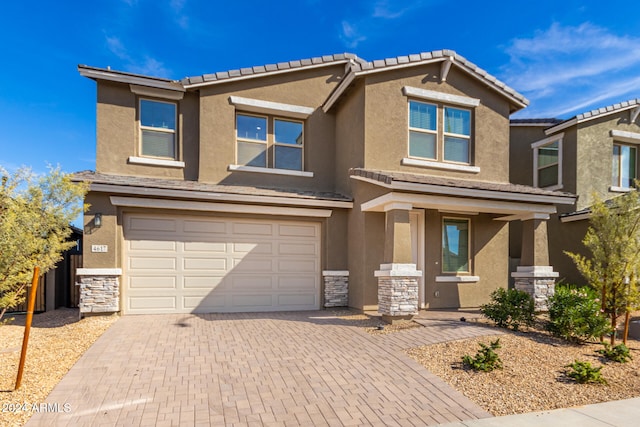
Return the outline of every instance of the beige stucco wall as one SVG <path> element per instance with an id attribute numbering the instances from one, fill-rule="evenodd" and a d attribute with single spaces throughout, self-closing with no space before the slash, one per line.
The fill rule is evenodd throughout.
<path id="1" fill-rule="evenodd" d="M 337 191 L 343 194 L 351 194 L 351 180 L 349 176 L 349 168 L 364 167 L 365 112 L 365 88 L 362 81 L 357 81 L 346 96 L 334 108 L 336 126 L 335 130 L 336 152 L 334 172 Z"/>
<path id="2" fill-rule="evenodd" d="M 492 215 L 482 214 L 474 216 L 443 214 L 433 210 L 427 210 L 425 216 L 425 228 L 426 232 L 425 243 L 425 269 L 424 273 L 425 287 L 425 295 L 427 308 L 443 308 L 476 307 L 489 301 L 490 293 L 499 287 L 507 288 L 509 272 L 508 263 L 508 227 L 506 223 L 494 220 Z M 471 220 L 471 259 L 472 270 L 470 274 L 480 277 L 479 282 L 465 283 L 436 282 L 436 276 L 444 276 L 441 271 L 442 249 L 441 237 L 442 233 L 442 216 L 466 218 Z"/>
<path id="3" fill-rule="evenodd" d="M 198 172 L 198 127 L 193 125 L 198 121 L 197 111 L 198 97 L 194 94 L 186 94 L 182 100 L 177 102 L 178 108 L 178 127 L 177 134 L 179 159 L 185 161 L 185 168 L 132 164 L 128 162 L 129 156 L 140 156 L 138 121 L 136 107 L 140 97 L 133 93 L 127 84 L 99 81 L 97 91 L 96 137 L 97 142 L 96 153 L 96 172 L 120 175 L 141 176 L 176 179 L 196 179 Z M 147 99 L 160 99 L 162 98 L 141 97 Z"/>
<path id="4" fill-rule="evenodd" d="M 108 194 L 102 193 L 90 192 L 86 197 L 85 202 L 90 205 L 89 209 L 84 215 L 83 258 L 83 266 L 87 268 L 120 268 L 121 251 L 120 238 L 120 228 L 118 222 L 117 208 L 110 203 Z M 93 253 L 91 250 L 92 245 L 107 245 L 107 253 Z M 94 218 L 96 213 L 102 213 L 102 226 L 97 229 L 94 225 Z"/>
<path id="5" fill-rule="evenodd" d="M 337 76 L 344 70 L 342 65 L 283 74 L 204 87 L 200 89 L 200 181 L 236 185 L 263 186 L 302 189 L 332 191 L 334 186 L 334 161 L 335 155 L 334 116 L 323 112 L 321 108 L 322 104 L 339 81 Z M 235 107 L 228 102 L 231 95 L 254 99 L 314 108 L 315 110 L 305 122 L 304 135 L 304 170 L 313 172 L 314 177 L 297 177 L 238 171 L 229 171 L 227 166 L 236 164 Z M 237 112 L 242 110 L 239 106 Z"/>
<path id="6" fill-rule="evenodd" d="M 509 106 L 508 101 L 455 67 L 451 68 L 446 82 L 439 83 L 440 64 L 432 64 L 423 66 L 376 74 L 366 77 L 365 122 L 365 168 L 388 170 L 401 170 L 407 172 L 454 177 L 464 179 L 504 182 L 509 181 L 509 117 Z M 410 98 L 403 95 L 402 90 L 403 86 L 407 86 L 480 99 L 480 105 L 472 110 L 472 135 L 471 164 L 481 168 L 480 173 L 462 172 L 401 165 L 402 159 L 408 157 L 408 102 Z M 442 132 L 442 115 L 438 114 L 438 129 Z M 442 137 L 440 134 L 438 152 L 442 151 Z"/>

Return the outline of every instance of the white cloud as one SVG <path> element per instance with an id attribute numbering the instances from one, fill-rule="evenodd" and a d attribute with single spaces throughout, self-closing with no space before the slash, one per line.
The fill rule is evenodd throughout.
<path id="1" fill-rule="evenodd" d="M 117 58 L 121 60 L 125 71 L 134 73 L 159 77 L 168 77 L 172 72 L 164 66 L 163 63 L 145 54 L 142 58 L 135 58 L 131 55 L 118 37 L 114 37 L 106 36 L 106 41 L 107 47 Z"/>
<path id="2" fill-rule="evenodd" d="M 536 32 L 531 38 L 518 38 L 511 41 L 506 50 L 510 57 L 510 62 L 502 69 L 501 78 L 532 101 L 530 107 L 521 114 L 529 116 L 534 114 L 559 116 L 570 113 L 580 113 L 582 108 L 598 108 L 597 102 L 609 101 L 616 98 L 615 103 L 638 95 L 637 86 L 623 82 L 638 82 L 636 68 L 640 65 L 640 39 L 624 35 L 613 34 L 610 30 L 587 23 L 576 26 L 563 26 L 556 23 L 546 30 Z"/>
<path id="3" fill-rule="evenodd" d="M 406 7 L 401 8 L 398 10 L 392 10 L 396 5 L 391 2 L 387 0 L 379 0 L 374 5 L 373 17 L 376 18 L 391 19 L 395 19 L 400 17 L 410 8 Z M 404 2 L 400 4 L 404 5 Z"/>
<path id="4" fill-rule="evenodd" d="M 366 39 L 366 37 L 359 34 L 355 26 L 346 21 L 342 21 L 342 30 L 341 37 L 343 41 L 345 41 L 346 45 L 350 48 L 355 48 L 358 44 Z"/>

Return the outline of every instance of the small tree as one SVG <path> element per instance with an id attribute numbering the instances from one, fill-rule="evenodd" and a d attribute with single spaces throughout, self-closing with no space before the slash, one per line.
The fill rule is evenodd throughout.
<path id="1" fill-rule="evenodd" d="M 615 345 L 617 323 L 620 317 L 625 314 L 625 332 L 623 339 L 626 344 L 630 311 L 640 307 L 640 300 L 638 296 L 638 267 L 640 263 L 640 198 L 637 191 L 633 191 L 606 202 L 594 196 L 595 202 L 591 208 L 590 225 L 582 242 L 592 253 L 590 258 L 575 253 L 565 252 L 574 262 L 581 273 L 592 287 L 600 292 L 601 298 L 601 309 L 609 316 L 613 332 L 611 336 L 611 346 Z"/>
<path id="2" fill-rule="evenodd" d="M 34 267 L 39 266 L 42 274 L 51 269 L 62 257 L 62 253 L 76 243 L 67 241 L 71 231 L 70 224 L 83 210 L 82 200 L 87 190 L 87 184 L 73 184 L 69 176 L 61 172 L 59 168 L 51 169 L 47 175 L 39 176 L 33 173 L 30 169 L 22 168 L 11 174 L 0 167 L 0 320 L 8 309 L 21 304 L 25 299 L 26 286 L 30 283 Z"/>

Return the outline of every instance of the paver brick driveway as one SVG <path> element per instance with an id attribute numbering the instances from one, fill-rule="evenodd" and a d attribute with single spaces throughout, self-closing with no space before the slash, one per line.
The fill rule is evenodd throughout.
<path id="1" fill-rule="evenodd" d="M 372 335 L 327 311 L 290 313 L 175 315 L 146 315 L 122 317 L 92 346 L 46 399 L 50 403 L 70 403 L 70 413 L 35 413 L 27 425 L 111 426 L 230 425 L 331 425 L 428 425 L 491 416 L 404 354 L 401 349 L 428 343 L 496 332 L 464 323 L 434 322 L 426 327 L 385 335 Z"/>

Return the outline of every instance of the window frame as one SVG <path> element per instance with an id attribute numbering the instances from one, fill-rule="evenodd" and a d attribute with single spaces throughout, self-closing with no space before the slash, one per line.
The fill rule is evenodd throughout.
<path id="1" fill-rule="evenodd" d="M 234 127 L 235 133 L 235 160 L 236 164 L 229 169 L 234 170 L 243 170 L 255 172 L 263 168 L 265 172 L 275 171 L 274 173 L 281 171 L 285 174 L 300 173 L 306 176 L 305 167 L 305 129 L 306 121 L 300 119 L 271 114 L 264 114 L 248 112 L 241 110 L 235 110 L 235 123 Z M 266 123 L 266 137 L 265 141 L 246 138 L 242 138 L 238 136 L 238 116 L 257 117 L 265 119 Z M 241 164 L 238 157 L 239 152 L 238 147 L 238 142 L 259 143 L 265 144 L 265 166 L 256 166 Z M 284 143 L 276 141 L 275 124 L 277 120 L 285 122 L 297 123 L 301 125 L 302 133 L 302 144 L 298 145 Z M 290 169 L 276 168 L 276 147 L 281 146 L 292 148 L 300 149 L 300 169 Z"/>
<path id="2" fill-rule="evenodd" d="M 564 188 L 562 179 L 563 171 L 562 165 L 563 163 L 563 145 L 564 133 L 561 133 L 530 144 L 533 151 L 533 187 L 542 188 L 553 191 Z M 546 165 L 542 169 L 539 165 L 539 150 L 554 143 L 558 142 L 558 156 L 557 163 Z M 539 187 L 539 171 L 557 165 L 558 166 L 557 179 L 556 184 L 544 187 Z"/>
<path id="3" fill-rule="evenodd" d="M 442 162 L 464 165 L 471 165 L 471 135 L 473 127 L 473 111 L 470 109 L 452 105 L 442 104 Z M 450 133 L 452 132 L 446 132 L 446 109 L 452 109 L 469 112 L 469 135 Z M 445 158 L 446 154 L 445 146 L 447 137 L 449 137 L 467 140 L 467 154 L 468 162 L 460 162 L 452 160 L 448 160 Z"/>
<path id="4" fill-rule="evenodd" d="M 421 101 L 413 99 L 409 99 L 407 104 L 408 106 L 408 110 L 407 114 L 408 120 L 407 154 L 409 158 L 425 160 L 437 161 L 439 156 L 439 146 L 438 123 L 439 107 L 437 103 Z M 418 104 L 422 104 L 435 107 L 436 118 L 435 123 L 435 130 L 412 127 L 411 124 L 411 102 Z M 416 132 L 435 136 L 434 153 L 435 157 L 431 158 L 427 157 L 411 156 L 411 132 Z"/>
<path id="5" fill-rule="evenodd" d="M 625 143 L 617 141 L 614 141 L 612 145 L 612 165 L 611 188 L 615 191 L 629 191 L 635 187 L 633 185 L 629 186 L 623 186 L 621 181 L 622 177 L 621 171 L 623 167 L 622 162 L 622 155 L 621 153 L 617 155 L 618 159 L 618 182 L 616 183 L 613 182 L 613 163 L 615 160 L 616 156 L 613 152 L 615 151 L 616 146 L 621 147 L 628 147 L 635 151 L 635 170 L 633 176 L 631 178 L 632 181 L 638 178 L 638 146 L 634 144 Z"/>
<path id="6" fill-rule="evenodd" d="M 472 153 L 472 149 L 474 142 L 474 107 L 471 103 L 460 105 L 453 102 L 446 102 L 448 98 L 431 101 L 414 97 L 408 97 L 407 102 L 407 142 L 406 149 L 407 157 L 402 160 L 402 165 L 434 167 L 432 168 L 453 169 L 468 172 L 479 173 L 479 168 L 474 165 Z M 427 130 L 420 128 L 415 128 L 410 126 L 411 122 L 410 118 L 412 102 L 434 106 L 436 107 L 436 127 L 435 131 Z M 435 135 L 435 158 L 422 157 L 411 155 L 410 148 L 411 131 L 426 133 Z M 447 108 L 469 112 L 469 135 L 450 133 L 452 132 L 445 132 L 446 117 L 445 112 Z M 458 138 L 467 140 L 467 152 L 468 162 L 461 162 L 445 159 L 445 141 L 447 137 Z"/>
<path id="7" fill-rule="evenodd" d="M 440 259 L 441 263 L 440 270 L 441 274 L 446 275 L 462 275 L 466 276 L 472 274 L 473 270 L 472 260 L 473 258 L 471 250 L 472 250 L 471 238 L 472 234 L 472 222 L 470 218 L 451 216 L 442 216 L 441 221 L 441 243 L 440 247 L 441 253 Z M 463 221 L 467 223 L 467 271 L 458 270 L 456 271 L 445 270 L 445 263 L 444 258 L 445 246 L 444 242 L 446 220 Z"/>
<path id="8" fill-rule="evenodd" d="M 161 100 L 140 96 L 138 99 L 138 138 L 139 142 L 138 147 L 140 158 L 145 159 L 153 159 L 161 161 L 179 161 L 181 153 L 180 153 L 178 140 L 179 138 L 178 128 L 179 124 L 179 120 L 178 103 L 176 102 Z M 151 126 L 144 126 L 142 123 L 142 106 L 144 101 L 162 104 L 168 104 L 174 107 L 174 124 L 175 129 L 163 128 Z M 173 157 L 155 156 L 144 153 L 144 143 L 143 132 L 145 131 L 164 133 L 173 135 L 173 147 L 174 155 Z"/>

